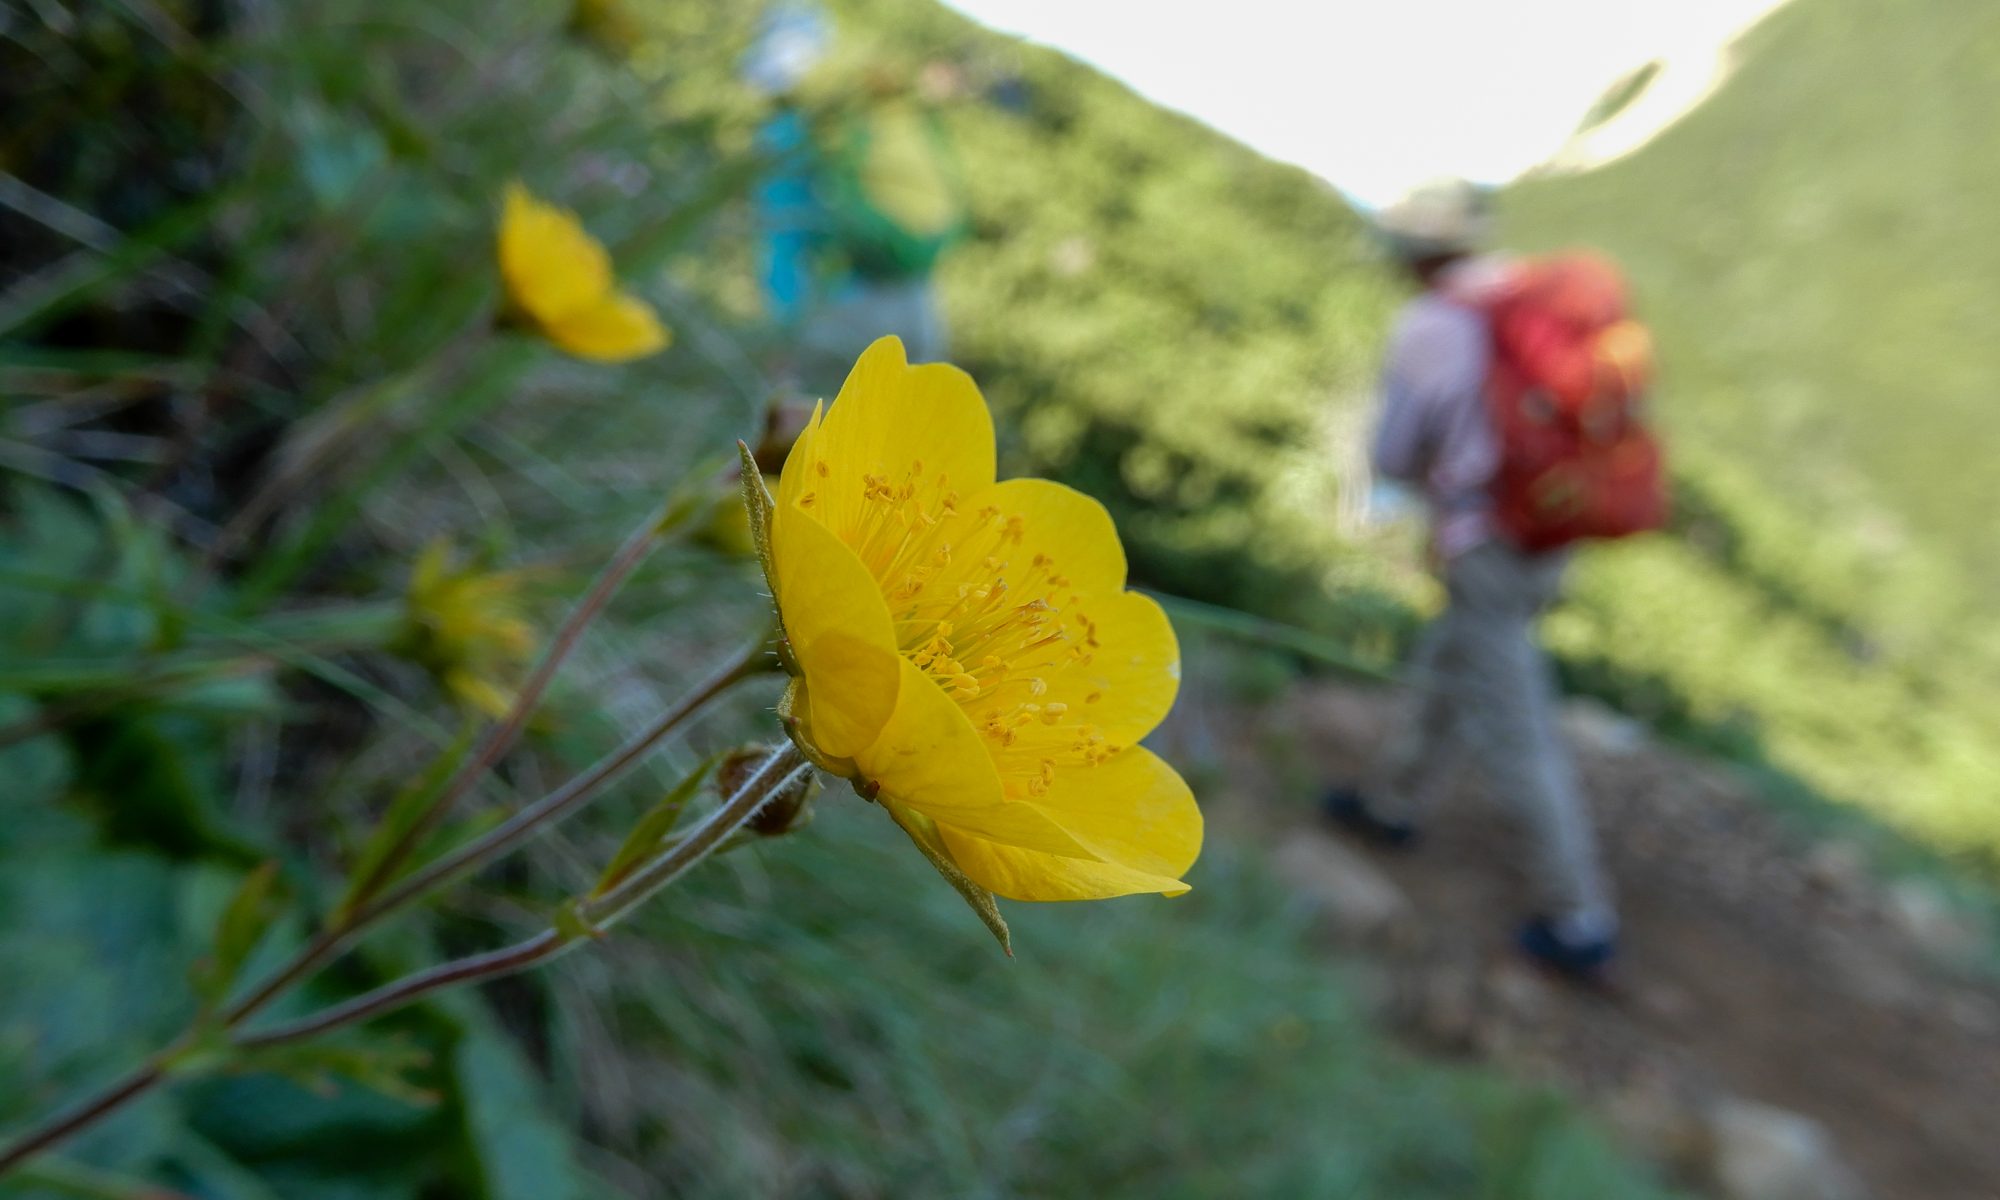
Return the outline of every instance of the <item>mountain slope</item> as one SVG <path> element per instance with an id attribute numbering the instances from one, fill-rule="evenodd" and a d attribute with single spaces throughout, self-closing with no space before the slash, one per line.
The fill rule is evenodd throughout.
<path id="1" fill-rule="evenodd" d="M 1610 248 L 1628 267 L 1663 350 L 1659 416 L 1675 437 L 1682 474 L 1684 539 L 1601 555 L 1555 633 L 1588 674 L 1622 669 L 1622 698 L 1666 683 L 1677 718 L 1707 739 L 1775 764 L 1945 846 L 1993 848 L 2000 814 L 2000 623 L 1983 593 L 2000 579 L 1989 340 L 2000 315 L 2000 220 L 1989 199 L 2000 180 L 2000 156 L 1987 132 L 2000 59 L 2000 8 L 1958 0 L 1891 9 L 1851 0 L 1797 0 L 1744 39 L 1740 69 L 1714 98 L 1634 156 L 1588 174 L 1523 182 L 1505 197 L 1509 233 L 1528 248 L 1583 242 Z"/>
<path id="2" fill-rule="evenodd" d="M 1666 345 L 1675 401 L 1666 414 L 1677 431 L 1746 459 L 1806 505 L 1837 504 L 1880 541 L 1937 547 L 1989 585 L 2000 580 L 2000 528 L 1989 517 L 2000 488 L 1993 471 L 1991 330 L 2000 323 L 2000 299 L 1990 282 L 2000 271 L 2000 155 L 1990 137 L 1996 84 L 2000 82 L 2000 8 L 1974 0 L 1884 6 L 1859 0 L 1802 0 L 1774 15 L 1744 40 L 1740 70 L 1714 98 L 1632 158 L 1586 175 L 1523 184 L 1510 195 L 1511 227 L 1533 244 L 1579 239 L 1612 248 L 1630 265 Z"/>
<path id="3" fill-rule="evenodd" d="M 1977 601 L 1992 534 L 1980 453 L 1978 328 L 1995 303 L 1978 290 L 2000 243 L 1975 195 L 1995 165 L 1971 100 L 1993 62 L 1995 18 L 1967 0 L 1934 0 L 1928 24 L 1883 17 L 1856 0 L 1798 0 L 1747 41 L 1742 68 L 1712 101 L 1635 155 L 1594 174 L 1522 183 L 1504 199 L 1510 238 L 1525 247 L 1594 241 L 1626 260 L 1663 346 L 1662 414 L 1675 441 L 1681 515 L 1675 534 L 1589 552 L 1571 605 L 1549 626 L 1570 686 L 1599 694 L 1686 739 L 1768 770 L 1778 790 L 1833 796 L 1948 852 L 2000 853 L 2000 629 Z M 1113 505 L 1145 582 L 1316 627 L 1365 654 L 1387 655 L 1436 595 L 1416 573 L 1410 546 L 1349 517 L 1364 484 L 1358 449 L 1369 420 L 1369 379 L 1398 286 L 1368 249 L 1364 226 L 1335 193 L 1050 51 L 987 32 L 924 0 L 848 0 L 840 12 L 894 55 L 955 62 L 974 87 L 951 117 L 973 196 L 978 237 L 942 273 L 958 358 L 975 369 L 1013 430 L 1012 464 L 1066 477 Z"/>

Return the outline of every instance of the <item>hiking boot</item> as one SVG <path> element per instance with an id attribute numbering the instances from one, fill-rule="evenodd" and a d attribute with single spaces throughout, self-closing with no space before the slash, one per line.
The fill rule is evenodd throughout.
<path id="1" fill-rule="evenodd" d="M 1525 923 L 1517 935 L 1518 948 L 1537 964 L 1573 981 L 1595 983 L 1602 981 L 1605 969 L 1616 953 L 1616 933 L 1582 936 L 1565 932 L 1557 922 L 1537 915 Z"/>
<path id="2" fill-rule="evenodd" d="M 1321 806 L 1325 817 L 1346 831 L 1372 844 L 1386 848 L 1399 849 L 1412 847 L 1418 838 L 1418 829 L 1409 822 L 1382 817 L 1372 810 L 1364 796 L 1353 786 L 1340 785 L 1329 789 L 1322 800 Z"/>

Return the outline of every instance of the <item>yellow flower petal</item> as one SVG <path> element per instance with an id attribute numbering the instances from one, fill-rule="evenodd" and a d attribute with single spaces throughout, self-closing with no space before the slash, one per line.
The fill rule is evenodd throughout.
<path id="1" fill-rule="evenodd" d="M 933 484 L 941 475 L 958 494 L 968 496 L 992 485 L 995 469 L 994 433 L 987 407 L 971 378 L 956 367 L 940 363 L 909 366 L 899 338 L 881 337 L 861 355 L 833 403 L 811 435 L 806 454 L 798 461 L 800 498 L 829 527 L 846 539 L 852 536 L 864 512 L 865 476 L 873 475 L 900 485 L 919 467 L 924 481 Z"/>
<path id="2" fill-rule="evenodd" d="M 940 687 L 907 659 L 899 659 L 901 678 L 894 711 L 876 742 L 852 757 L 864 778 L 879 784 L 883 794 L 937 821 L 1004 843 L 1054 854 L 1089 855 L 1089 851 L 1038 806 L 1004 799 L 999 775 L 971 723 Z"/>
<path id="3" fill-rule="evenodd" d="M 1176 879 L 1148 874 L 1113 864 L 1059 856 L 1003 845 L 941 825 L 940 832 L 955 862 L 968 877 L 997 896 L 1015 901 L 1069 901 L 1106 899 L 1129 895 L 1154 893 L 1169 896 L 1185 895 L 1190 886 Z"/>
<path id="4" fill-rule="evenodd" d="M 1037 803 L 1098 857 L 1097 861 L 1001 845 L 941 819 L 937 831 L 960 869 L 989 892 L 1013 900 L 1094 900 L 1150 892 L 1179 897 L 1189 886 L 1179 880 L 1202 850 L 1202 814 L 1181 775 L 1148 749 L 1133 748 L 1091 769 L 1065 774 Z"/>
<path id="5" fill-rule="evenodd" d="M 1150 733 L 1166 717 L 1176 699 L 1180 677 L 1180 657 L 1176 635 L 1166 614 L 1151 597 L 1135 592 L 1125 592 L 1088 602 L 1084 611 L 1094 624 L 1097 643 L 1086 660 L 1080 660 L 1048 676 L 1049 698 L 1067 703 L 1077 719 L 1096 728 L 1111 744 L 1128 745 Z"/>
<path id="6" fill-rule="evenodd" d="M 775 577 L 772 581 L 786 635 L 809 684 L 815 739 L 821 750 L 834 757 L 851 757 L 875 739 L 894 709 L 902 675 L 889 611 L 874 581 L 857 556 L 808 514 L 795 509 L 775 512 L 772 533 Z"/>
<path id="7" fill-rule="evenodd" d="M 1059 774 L 1050 792 L 1034 802 L 1100 858 L 1140 872 L 1176 878 L 1186 872 L 1199 855 L 1205 824 L 1188 785 L 1171 765 L 1145 747 L 1132 747 L 1095 767 Z"/>
<path id="8" fill-rule="evenodd" d="M 1081 900 L 1151 892 L 1178 896 L 1189 889 L 1179 878 L 1197 858 L 1203 838 L 1203 820 L 1189 789 L 1173 768 L 1144 748 L 1132 748 L 1090 770 L 1064 773 L 1049 794 L 1035 801 L 1104 861 L 1061 856 L 999 844 L 941 819 L 938 831 L 954 859 L 968 876 L 997 895 L 1016 900 Z"/>
<path id="9" fill-rule="evenodd" d="M 670 336 L 649 304 L 626 293 L 616 293 L 587 308 L 543 321 L 543 327 L 550 341 L 565 351 L 580 358 L 603 362 L 623 362 L 657 352 L 668 344 Z"/>
<path id="10" fill-rule="evenodd" d="M 873 742 L 892 715 L 903 679 L 901 658 L 890 648 L 834 629 L 793 650 L 805 675 L 814 742 L 821 752 L 834 758 L 849 758 Z"/>
<path id="11" fill-rule="evenodd" d="M 824 477 L 813 471 L 792 468 L 809 463 L 812 453 L 810 446 L 823 420 L 825 405 L 816 401 L 813 412 L 804 429 L 800 433 L 786 459 L 787 469 L 780 474 L 775 495 L 775 506 L 779 513 L 791 512 L 807 494 L 813 494 L 814 499 L 807 507 L 809 511 L 817 502 L 817 491 L 824 488 Z M 809 476 L 813 481 L 809 487 Z"/>
<path id="12" fill-rule="evenodd" d="M 975 510 L 990 505 L 1023 519 L 1022 554 L 1045 554 L 1069 582 L 1072 593 L 1085 597 L 1118 593 L 1125 585 L 1127 561 L 1110 514 L 1099 501 L 1062 484 L 1034 477 L 1005 480 L 965 501 L 965 507 Z"/>
<path id="13" fill-rule="evenodd" d="M 1123 589 L 1127 560 L 1104 507 L 1069 488 L 1035 479 L 993 484 L 992 423 L 971 380 L 949 367 L 908 367 L 900 342 L 883 338 L 862 356 L 834 404 L 814 412 L 778 483 L 773 589 L 808 686 L 794 685 L 800 737 L 892 807 L 907 828 L 936 829 L 935 840 L 979 887 L 1018 899 L 1082 899 L 1142 892 L 1177 894 L 1202 841 L 1201 818 L 1187 787 L 1169 766 L 1134 744 L 1165 717 L 1179 686 L 1179 651 L 1172 627 L 1156 602 Z M 885 652 L 894 657 L 898 679 L 887 719 L 881 719 Z M 846 752 L 880 723 L 872 742 Z"/>
<path id="14" fill-rule="evenodd" d="M 603 247 L 585 231 L 573 214 L 538 200 L 516 181 L 506 189 L 499 239 L 500 266 L 511 299 L 540 324 L 593 307 L 611 295 L 614 284 L 609 257 Z"/>

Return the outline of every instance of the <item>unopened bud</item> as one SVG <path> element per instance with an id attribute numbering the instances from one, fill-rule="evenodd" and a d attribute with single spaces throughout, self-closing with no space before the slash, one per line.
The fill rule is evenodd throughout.
<path id="1" fill-rule="evenodd" d="M 810 805 L 819 790 L 818 774 L 809 771 L 800 779 L 773 794 L 759 807 L 746 824 L 747 828 L 761 836 L 777 836 L 803 826 L 811 819 Z M 752 780 L 759 766 L 771 758 L 772 747 L 753 745 L 740 748 L 728 754 L 717 768 L 717 785 L 724 796 L 733 795 Z"/>

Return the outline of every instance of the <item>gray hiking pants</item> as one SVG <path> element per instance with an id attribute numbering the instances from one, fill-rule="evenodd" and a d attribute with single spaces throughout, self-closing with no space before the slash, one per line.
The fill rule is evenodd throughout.
<path id="1" fill-rule="evenodd" d="M 1411 690 L 1406 707 L 1367 781 L 1372 803 L 1384 817 L 1413 821 L 1424 816 L 1462 761 L 1470 759 L 1523 822 L 1534 846 L 1533 879 L 1544 915 L 1606 924 L 1615 919 L 1599 862 L 1590 817 L 1579 793 L 1572 762 L 1557 727 L 1555 690 L 1546 659 L 1535 638 L 1535 621 L 1557 597 L 1568 554 L 1527 555 L 1491 540 L 1452 559 L 1445 570 L 1448 608 L 1424 631 L 1410 669 Z"/>

